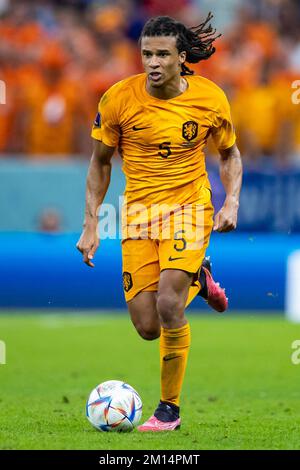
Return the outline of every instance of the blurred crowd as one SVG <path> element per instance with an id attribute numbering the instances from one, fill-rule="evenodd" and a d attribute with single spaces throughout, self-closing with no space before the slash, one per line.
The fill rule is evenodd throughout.
<path id="1" fill-rule="evenodd" d="M 300 0 L 183 0 L 142 0 L 94 1 L 90 0 L 40 1 L 0 0 L 0 79 L 6 83 L 6 105 L 0 104 L 0 155 L 22 154 L 37 158 L 69 158 L 76 155 L 89 157 L 91 149 L 90 131 L 100 97 L 107 88 L 120 79 L 142 71 L 138 41 L 142 26 L 149 17 L 159 15 L 170 15 L 190 26 L 200 24 L 210 10 L 216 17 L 211 21 L 223 35 L 216 42 L 217 51 L 210 59 L 191 66 L 196 72 L 213 80 L 227 92 L 238 136 L 238 144 L 248 162 L 277 161 L 282 167 L 294 162 L 300 164 L 300 105 L 292 103 L 293 83 L 300 78 Z M 209 145 L 209 154 L 215 154 L 214 147 Z"/>

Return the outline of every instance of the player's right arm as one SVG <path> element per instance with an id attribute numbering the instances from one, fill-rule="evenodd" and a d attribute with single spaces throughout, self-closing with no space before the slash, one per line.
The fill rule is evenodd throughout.
<path id="1" fill-rule="evenodd" d="M 95 253 L 99 245 L 99 239 L 97 231 L 98 219 L 98 213 L 109 186 L 111 173 L 111 159 L 114 153 L 115 147 L 110 147 L 99 141 L 94 139 L 93 151 L 88 171 L 86 189 L 86 198 L 85 215 L 82 233 L 76 247 L 83 255 L 83 260 L 89 267 L 94 267 L 94 263 L 92 261 Z"/>

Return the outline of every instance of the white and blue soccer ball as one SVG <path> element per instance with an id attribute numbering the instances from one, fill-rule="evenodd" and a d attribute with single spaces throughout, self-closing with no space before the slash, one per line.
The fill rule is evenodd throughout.
<path id="1" fill-rule="evenodd" d="M 104 431 L 131 431 L 140 421 L 142 414 L 142 401 L 136 390 L 127 383 L 117 380 L 111 380 L 102 383 L 95 387 L 90 394 L 86 404 L 86 415 L 88 420 L 97 430 Z"/>

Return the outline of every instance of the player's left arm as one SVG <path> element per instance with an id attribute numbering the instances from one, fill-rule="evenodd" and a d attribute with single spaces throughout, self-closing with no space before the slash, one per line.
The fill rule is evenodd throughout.
<path id="1" fill-rule="evenodd" d="M 239 150 L 236 144 L 224 150 L 219 149 L 220 159 L 220 177 L 226 193 L 226 197 L 222 207 L 215 217 L 213 230 L 220 232 L 228 232 L 235 229 L 237 225 L 237 220 L 239 204 L 239 198 L 242 181 L 242 162 Z"/>

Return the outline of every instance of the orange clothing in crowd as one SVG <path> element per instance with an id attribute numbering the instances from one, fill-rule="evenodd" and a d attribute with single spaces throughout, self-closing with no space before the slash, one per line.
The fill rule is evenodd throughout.
<path id="1" fill-rule="evenodd" d="M 0 105 L 0 152 L 44 154 L 87 152 L 89 119 L 95 115 L 95 103 L 112 84 L 129 76 L 142 72 L 139 45 L 127 37 L 126 32 L 136 5 L 131 2 L 122 2 L 115 5 L 102 5 L 96 8 L 93 15 L 79 18 L 75 10 L 66 13 L 53 11 L 54 29 L 49 29 L 49 25 L 35 19 L 28 2 L 17 3 L 9 14 L 0 18 L 0 79 L 6 82 L 7 105 Z M 187 64 L 195 73 L 212 80 L 229 94 L 236 128 L 242 150 L 255 146 L 258 152 L 274 153 L 279 140 L 289 142 L 286 153 L 292 153 L 300 148 L 300 105 L 291 105 L 291 83 L 300 77 L 276 77 L 279 65 L 288 75 L 289 71 L 288 59 L 294 45 L 285 34 L 280 36 L 275 22 L 260 21 L 246 15 L 238 17 L 236 21 L 214 44 L 216 51 L 209 60 L 194 64 Z M 180 13 L 191 3 L 187 0 L 176 0 L 170 4 L 161 0 L 148 0 L 143 3 L 146 14 L 154 15 L 157 10 L 163 15 L 163 10 L 174 11 L 174 16 L 180 19 Z M 54 68 L 61 77 L 53 82 L 47 75 Z M 214 147 L 209 141 L 208 152 L 214 152 Z M 81 127 L 85 128 L 82 139 L 79 131 Z M 85 138 L 83 149 L 79 147 Z"/>
<path id="2" fill-rule="evenodd" d="M 0 152 L 4 153 L 8 151 L 14 152 L 13 142 L 14 138 L 12 130 L 12 124 L 14 119 L 16 119 L 18 110 L 17 107 L 18 81 L 17 74 L 11 69 L 7 68 L 4 70 L 0 70 L 0 79 L 2 83 L 2 89 L 4 92 L 5 104 L 0 104 Z"/>
<path id="3" fill-rule="evenodd" d="M 37 81 L 33 86 L 27 86 L 23 91 L 23 115 L 21 116 L 23 123 L 24 149 L 25 153 L 36 155 L 39 154 L 71 154 L 77 151 L 74 139 L 77 137 L 76 130 L 82 111 L 80 107 L 80 96 L 79 91 L 75 84 L 62 78 L 55 86 L 48 85 L 42 80 Z"/>
<path id="4" fill-rule="evenodd" d="M 239 130 L 240 138 L 244 135 L 248 136 L 256 146 L 260 147 L 265 152 L 271 152 L 276 138 L 279 125 L 279 116 L 277 111 L 278 107 L 278 98 L 274 90 L 269 86 L 259 86 L 246 88 L 240 90 L 232 101 L 232 112 L 237 126 Z M 246 143 L 242 141 L 242 146 Z"/>

